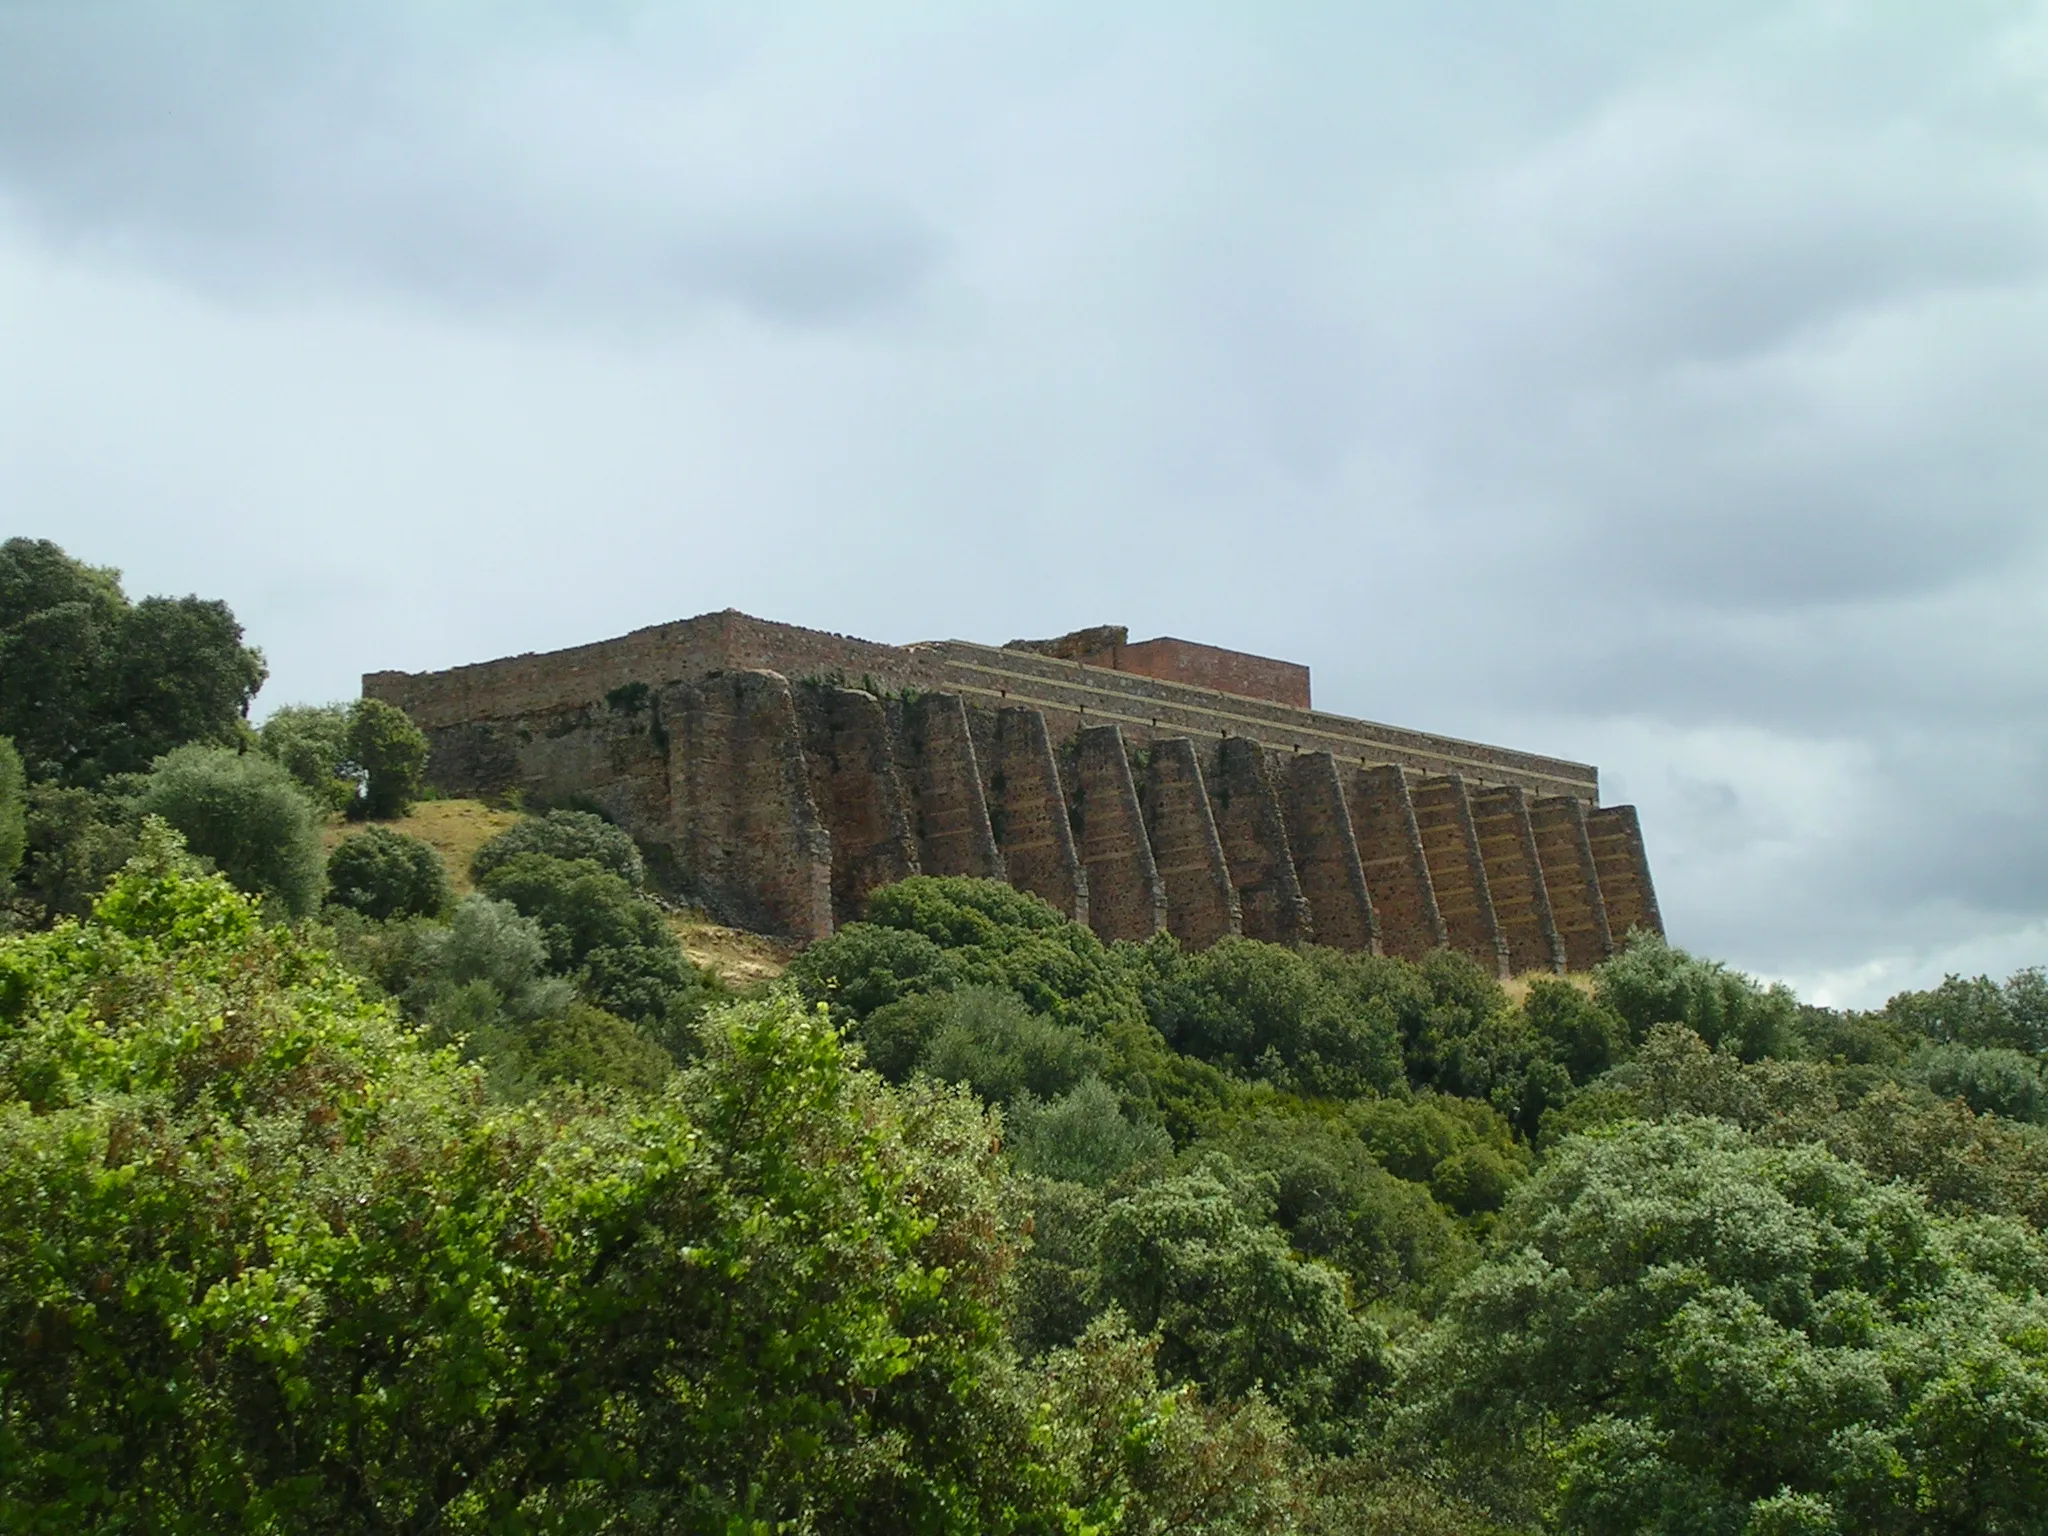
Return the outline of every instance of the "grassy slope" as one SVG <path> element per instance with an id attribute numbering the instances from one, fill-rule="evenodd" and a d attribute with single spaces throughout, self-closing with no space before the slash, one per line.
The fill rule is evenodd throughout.
<path id="1" fill-rule="evenodd" d="M 472 891 L 469 864 L 478 847 L 521 819 L 518 812 L 493 808 L 475 800 L 447 799 L 419 803 L 407 816 L 380 824 L 430 843 L 442 855 L 458 896 Z M 717 973 L 729 986 L 744 987 L 780 976 L 795 951 L 793 944 L 721 926 L 690 912 L 671 911 L 668 918 L 690 960 Z M 329 851 L 366 825 L 334 819 L 322 836 Z"/>

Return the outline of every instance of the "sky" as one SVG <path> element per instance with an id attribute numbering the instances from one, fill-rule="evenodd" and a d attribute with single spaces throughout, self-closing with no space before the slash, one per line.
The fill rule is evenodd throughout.
<path id="1" fill-rule="evenodd" d="M 1638 804 L 1672 940 L 1823 1001 L 1861 1005 L 1939 978 L 2048 962 L 2048 3 L 1899 3 L 942 5 L 488 0 L 0 0 L 0 534 L 51 538 L 145 592 L 225 597 L 272 669 L 256 708 L 353 696 L 364 670 L 418 670 L 581 642 L 721 607 L 884 641 L 1035 636 L 1112 622 L 1309 663 L 1320 708 L 1597 763 L 1606 801 Z"/>

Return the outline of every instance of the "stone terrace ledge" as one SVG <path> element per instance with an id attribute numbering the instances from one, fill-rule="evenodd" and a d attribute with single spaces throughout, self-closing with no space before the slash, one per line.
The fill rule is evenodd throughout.
<path id="1" fill-rule="evenodd" d="M 1225 693 L 1190 685 L 963 640 L 914 643 L 901 649 L 927 674 L 942 673 L 948 685 L 974 703 L 1026 705 L 1093 724 L 1117 724 L 1138 741 L 1182 735 L 1211 740 L 1244 735 L 1280 752 L 1329 751 L 1341 761 L 1364 767 L 1393 762 L 1429 774 L 1455 773 L 1477 783 L 1514 786 L 1545 795 L 1567 795 L 1598 804 L 1598 772 L 1594 766 Z"/>

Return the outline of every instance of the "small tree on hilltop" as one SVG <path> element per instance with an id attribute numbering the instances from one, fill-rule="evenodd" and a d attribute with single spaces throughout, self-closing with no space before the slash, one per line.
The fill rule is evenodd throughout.
<path id="1" fill-rule="evenodd" d="M 168 754 L 154 768 L 138 803 L 142 813 L 158 815 L 184 836 L 191 851 L 208 859 L 237 886 L 246 891 L 275 898 L 294 918 L 309 915 L 318 904 L 324 882 L 324 864 L 315 809 L 299 786 L 281 766 L 259 754 L 191 744 Z"/>
<path id="2" fill-rule="evenodd" d="M 382 921 L 397 917 L 438 915 L 449 905 L 453 894 L 440 852 L 422 840 L 380 827 L 373 827 L 344 841 L 327 859 L 328 901 Z"/>
<path id="3" fill-rule="evenodd" d="M 353 809 L 355 815 L 382 819 L 403 816 L 418 795 L 429 750 L 425 734 L 399 709 L 381 700 L 364 698 L 351 707 L 347 740 L 349 760 L 364 774 L 364 793 Z"/>

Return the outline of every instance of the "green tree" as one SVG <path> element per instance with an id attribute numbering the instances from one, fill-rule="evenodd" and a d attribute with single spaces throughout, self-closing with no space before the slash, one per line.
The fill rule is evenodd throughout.
<path id="1" fill-rule="evenodd" d="M 261 654 L 242 645 L 242 631 L 225 603 L 197 598 L 149 598 L 132 605 L 122 591 L 118 571 L 81 565 L 49 541 L 13 538 L 0 545 L 0 733 L 12 736 L 32 777 L 89 787 L 110 774 L 142 771 L 159 755 L 185 743 L 233 744 L 243 730 L 248 704 L 266 676 Z"/>
<path id="2" fill-rule="evenodd" d="M 969 986 L 933 999 L 939 1005 L 930 1036 L 918 1058 L 918 1069 L 942 1082 L 968 1084 L 985 1102 L 1004 1105 L 1028 1093 L 1044 1099 L 1064 1094 L 1087 1076 L 1109 1069 L 1109 1053 L 1101 1042 L 1043 1015 L 1033 1013 L 1014 993 L 993 987 Z"/>
<path id="3" fill-rule="evenodd" d="M 589 812 L 558 810 L 523 819 L 483 844 L 472 857 L 471 877 L 480 883 L 507 860 L 523 853 L 533 853 L 567 861 L 587 860 L 614 874 L 638 891 L 645 885 L 645 871 L 640 851 L 627 833 Z"/>
<path id="4" fill-rule="evenodd" d="M 1307 1442 L 1325 1448 L 1345 1446 L 1361 1432 L 1360 1418 L 1372 1389 L 1385 1376 L 1384 1341 L 1376 1329 L 1351 1316 L 1342 1275 L 1326 1264 L 1297 1257 L 1270 1220 L 1270 1196 L 1222 1157 L 1212 1153 L 1190 1171 L 1142 1187 L 1108 1205 L 1099 1225 L 1099 1278 L 1102 1300 L 1118 1305 L 1140 1330 L 1160 1334 L 1159 1363 L 1170 1379 L 1199 1381 L 1218 1394 L 1238 1398 L 1258 1389 L 1280 1408 Z"/>
<path id="5" fill-rule="evenodd" d="M 1597 999 L 1625 1020 L 1635 1040 L 1641 1041 L 1655 1024 L 1683 1024 L 1714 1047 L 1725 1046 L 1749 1062 L 1786 1053 L 1798 1035 L 1798 1000 L 1784 986 L 1763 987 L 1747 976 L 1672 947 L 1654 935 L 1638 934 L 1624 951 L 1595 970 Z"/>
<path id="6" fill-rule="evenodd" d="M 0 943 L 0 1526 L 19 1531 L 802 1529 L 813 1531 L 1067 1529 L 1077 1471 L 1035 1447 L 1038 1399 L 1010 1362 L 999 1313 L 1008 1249 L 992 1129 L 962 1096 L 925 1089 L 899 1094 L 846 1066 L 831 1028 L 782 999 L 730 1009 L 707 1026 L 699 1060 L 668 1093 L 621 1114 L 554 1102 L 539 1110 L 491 1108 L 450 1055 L 432 1053 L 350 978 L 219 880 L 196 877 L 159 835 L 81 927 Z"/>
<path id="7" fill-rule="evenodd" d="M 84 914 L 107 883 L 133 853 L 135 846 L 135 816 L 131 797 L 108 790 L 30 782 L 26 796 L 26 859 L 17 879 L 20 892 L 40 907 L 45 921 Z"/>
<path id="8" fill-rule="evenodd" d="M 11 893 L 14 875 L 21 863 L 27 847 L 27 784 L 20 756 L 9 738 L 0 735 L 0 900 Z"/>
<path id="9" fill-rule="evenodd" d="M 338 811 L 350 810 L 362 793 L 361 780 L 352 772 L 349 744 L 350 705 L 337 703 L 324 705 L 285 705 L 272 712 L 258 731 L 263 752 L 281 764 L 308 790 L 317 803 Z"/>
<path id="10" fill-rule="evenodd" d="M 348 763 L 362 775 L 363 791 L 358 813 L 373 818 L 402 817 L 419 794 L 430 747 L 425 736 L 400 709 L 381 700 L 366 698 L 357 701 L 349 710 Z"/>
<path id="11" fill-rule="evenodd" d="M 444 862 L 438 851 L 425 841 L 381 827 L 372 827 L 342 841 L 326 859 L 327 900 L 375 919 L 439 915 L 452 901 L 452 890 Z"/>
<path id="12" fill-rule="evenodd" d="M 1910 1189 L 1881 1182 L 1818 1146 L 1764 1147 L 1727 1124 L 1692 1118 L 1569 1140 L 1512 1202 L 1490 1259 L 1457 1289 L 1440 1325 L 1406 1367 L 1410 1430 L 1521 1466 L 1547 1485 L 1557 1527 L 1575 1532 L 1815 1530 L 2036 1531 L 2048 1483 L 2048 1247 L 2016 1222 L 1934 1217 Z"/>
<path id="13" fill-rule="evenodd" d="M 324 860 L 315 809 L 292 777 L 267 757 L 192 744 L 167 754 L 152 771 L 138 802 L 143 813 L 160 816 L 182 834 L 193 852 L 211 861 L 241 889 L 275 899 L 293 917 L 309 915 L 319 904 L 324 882 Z"/>

